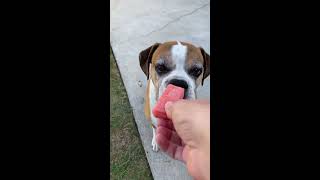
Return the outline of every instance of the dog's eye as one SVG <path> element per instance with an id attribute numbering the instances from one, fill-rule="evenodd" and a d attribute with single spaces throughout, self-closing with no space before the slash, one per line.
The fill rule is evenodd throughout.
<path id="1" fill-rule="evenodd" d="M 156 68 L 157 73 L 162 74 L 166 73 L 167 71 L 168 73 L 168 69 L 165 65 L 161 64 L 157 64 L 159 65 L 156 65 L 155 70 Z"/>
<path id="2" fill-rule="evenodd" d="M 200 75 L 202 72 L 202 68 L 194 67 L 196 68 L 192 68 L 189 73 L 193 76 L 196 77 L 200 76 Z"/>

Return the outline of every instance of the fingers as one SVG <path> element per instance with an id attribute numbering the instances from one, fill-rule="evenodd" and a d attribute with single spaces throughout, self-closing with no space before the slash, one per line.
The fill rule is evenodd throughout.
<path id="1" fill-rule="evenodd" d="M 175 102 L 174 103 L 169 101 L 165 105 L 165 109 L 168 119 L 175 120 L 184 119 L 183 117 L 188 115 L 192 110 L 196 112 L 195 110 L 201 108 L 199 105 L 210 105 L 208 100 L 180 100 Z"/>
<path id="2" fill-rule="evenodd" d="M 165 110 L 168 118 L 171 119 L 172 119 L 172 110 L 173 112 L 172 105 L 173 103 L 169 101 L 169 103 L 168 101 L 165 105 Z"/>
<path id="3" fill-rule="evenodd" d="M 160 127 L 161 127 L 161 126 L 175 131 L 175 129 L 173 125 L 172 121 L 165 119 L 167 120 L 163 119 L 159 119 L 158 117 L 157 122 L 157 126 Z"/>
<path id="4" fill-rule="evenodd" d="M 182 155 L 184 147 L 178 145 L 172 142 L 162 134 L 157 134 L 156 136 L 156 140 L 161 149 L 169 155 L 170 157 L 180 161 L 183 161 L 183 157 Z"/>
<path id="5" fill-rule="evenodd" d="M 184 149 L 182 153 L 182 158 L 184 162 L 187 162 L 190 157 L 190 147 L 186 146 L 184 146 Z"/>
<path id="6" fill-rule="evenodd" d="M 184 161 L 183 158 L 183 153 L 184 145 L 185 145 L 179 136 L 175 131 L 172 121 L 170 121 L 162 119 L 158 119 L 158 126 L 156 132 L 156 140 L 161 149 L 165 152 L 171 157 L 177 160 Z"/>
<path id="7" fill-rule="evenodd" d="M 165 109 L 168 119 L 175 120 L 176 120 L 177 116 L 178 113 L 179 115 L 188 110 L 188 101 L 184 100 L 179 100 L 179 101 L 172 103 L 174 102 L 167 102 L 165 105 Z"/>
<path id="8" fill-rule="evenodd" d="M 199 100 L 195 100 L 195 102 L 201 104 L 205 105 L 209 104 L 210 106 L 210 102 L 208 100 L 202 99 L 197 99 Z"/>
<path id="9" fill-rule="evenodd" d="M 158 127 L 160 126 L 158 126 L 156 133 L 159 134 L 163 135 L 164 137 L 173 143 L 179 145 L 179 146 L 183 146 L 182 141 L 178 134 L 174 131 L 172 131 L 172 130 L 162 126 Z"/>

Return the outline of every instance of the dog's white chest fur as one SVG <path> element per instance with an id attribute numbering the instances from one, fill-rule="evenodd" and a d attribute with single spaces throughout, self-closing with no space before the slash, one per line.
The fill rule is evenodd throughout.
<path id="1" fill-rule="evenodd" d="M 184 67 L 186 60 L 187 50 L 187 46 L 182 45 L 179 41 L 177 41 L 177 45 L 172 46 L 171 53 L 173 61 L 175 61 L 176 67 L 176 71 L 180 72 L 178 73 L 183 73 L 184 69 Z"/>
<path id="2" fill-rule="evenodd" d="M 155 116 L 154 118 L 154 114 L 153 116 L 152 110 L 156 104 L 156 89 L 151 79 L 150 80 L 149 89 L 149 93 L 150 109 L 151 113 L 149 114 L 151 114 L 150 118 L 151 116 L 151 121 L 154 126 L 157 127 L 157 120 Z"/>
<path id="3" fill-rule="evenodd" d="M 156 90 L 154 85 L 151 79 L 149 81 L 149 88 L 148 92 L 149 90 L 150 112 L 151 110 L 150 114 L 151 122 L 156 128 L 157 126 L 157 121 L 156 116 L 155 118 L 152 112 L 152 110 L 156 104 Z M 151 143 L 153 151 L 158 151 L 159 149 L 159 148 L 156 142 L 156 129 L 153 127 L 152 126 L 153 134 L 152 143 Z"/>

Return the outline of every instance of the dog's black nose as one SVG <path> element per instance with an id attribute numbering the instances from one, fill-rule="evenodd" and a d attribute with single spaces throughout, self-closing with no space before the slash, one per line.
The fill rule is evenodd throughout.
<path id="1" fill-rule="evenodd" d="M 188 89 L 188 85 L 186 81 L 184 80 L 177 79 L 173 79 L 169 81 L 169 84 L 175 85 L 176 86 L 181 87 L 185 89 Z"/>

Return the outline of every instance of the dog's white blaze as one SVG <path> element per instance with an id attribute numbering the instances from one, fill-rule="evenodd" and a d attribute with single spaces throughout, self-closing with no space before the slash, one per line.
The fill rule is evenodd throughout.
<path id="1" fill-rule="evenodd" d="M 180 71 L 184 71 L 184 67 L 186 60 L 187 50 L 187 46 L 182 45 L 179 41 L 177 41 L 177 45 L 173 45 L 171 51 L 172 59 L 176 65 L 176 69 L 174 70 Z"/>

